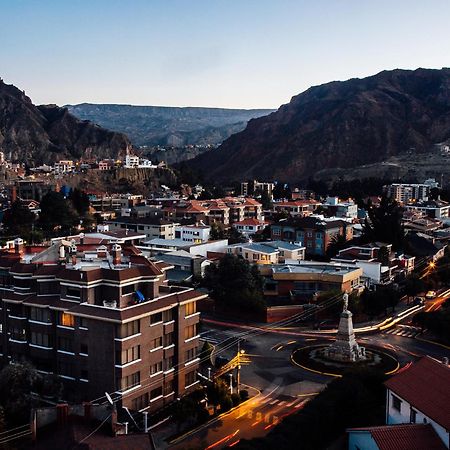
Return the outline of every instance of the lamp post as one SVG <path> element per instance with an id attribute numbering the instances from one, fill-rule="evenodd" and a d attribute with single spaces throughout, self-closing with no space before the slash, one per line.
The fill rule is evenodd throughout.
<path id="1" fill-rule="evenodd" d="M 237 379 L 236 386 L 237 392 L 239 395 L 240 389 L 240 368 L 241 370 L 240 358 L 245 352 L 246 351 L 242 349 L 241 351 L 240 346 L 240 341 L 238 341 L 237 363 Z"/>
<path id="2" fill-rule="evenodd" d="M 230 394 L 233 394 L 233 374 L 231 373 L 229 374 L 230 380 Z"/>

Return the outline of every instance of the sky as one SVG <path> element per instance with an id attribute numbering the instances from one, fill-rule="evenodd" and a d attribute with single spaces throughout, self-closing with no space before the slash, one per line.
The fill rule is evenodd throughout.
<path id="1" fill-rule="evenodd" d="M 117 103 L 143 105 L 228 107 L 235 108 L 276 108 L 309 87 L 331 81 L 367 76 L 389 69 L 441 68 L 450 66 L 450 40 L 448 28 L 450 5 L 449 0 L 294 0 L 0 0 L 0 78 L 24 90 L 36 104 Z"/>

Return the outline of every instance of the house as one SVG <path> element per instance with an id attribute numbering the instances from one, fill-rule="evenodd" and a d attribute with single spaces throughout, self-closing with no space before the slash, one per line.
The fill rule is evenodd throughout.
<path id="1" fill-rule="evenodd" d="M 313 214 L 315 210 L 321 203 L 311 199 L 312 200 L 307 200 L 285 201 L 277 202 L 273 204 L 273 210 L 278 213 L 286 213 L 293 217 L 300 216 L 300 217 L 307 216 Z"/>
<path id="2" fill-rule="evenodd" d="M 449 449 L 450 417 L 450 369 L 447 358 L 442 363 L 428 356 L 424 356 L 416 362 L 391 377 L 385 384 L 387 389 L 386 398 L 386 426 L 351 429 L 347 430 L 349 435 L 349 450 L 366 449 L 390 449 L 394 448 L 399 450 L 415 448 L 420 449 Z"/>
<path id="3" fill-rule="evenodd" d="M 249 218 L 233 223 L 232 226 L 234 228 L 245 236 L 248 237 L 261 232 L 268 226 L 267 222 L 263 220 L 259 220 L 255 218 Z"/>
<path id="4" fill-rule="evenodd" d="M 265 242 L 254 242 L 235 244 L 229 245 L 227 249 L 227 253 L 239 256 L 251 263 L 260 264 L 277 264 L 286 261 L 284 260 L 298 261 L 303 260 L 305 255 L 305 248 L 298 245 L 289 243 L 282 241 L 267 241 Z"/>
<path id="5" fill-rule="evenodd" d="M 75 164 L 73 160 L 60 160 L 54 164 L 54 170 L 56 174 L 63 174 L 71 172 L 75 169 Z"/>
<path id="6" fill-rule="evenodd" d="M 328 247 L 333 240 L 339 236 L 344 236 L 347 241 L 353 238 L 353 230 L 352 225 L 343 220 L 337 219 L 327 220 L 321 217 L 314 217 L 300 217 L 284 219 L 271 225 L 271 234 L 272 240 L 282 240 L 292 242 L 300 242 L 306 249 L 306 254 L 315 255 L 325 255 Z"/>
<path id="7" fill-rule="evenodd" d="M 190 281 L 193 276 L 199 277 L 203 277 L 207 266 L 210 265 L 210 261 L 203 257 L 198 255 L 194 255 L 185 250 L 176 250 L 159 254 L 153 258 L 157 261 L 162 261 L 169 266 L 166 271 L 167 279 L 172 282 Z"/>
<path id="8" fill-rule="evenodd" d="M 352 199 L 348 199 L 347 201 L 343 201 L 336 197 L 327 197 L 326 201 L 322 204 L 322 208 L 326 210 L 327 215 L 331 216 L 335 216 L 341 218 L 347 218 L 356 219 L 358 216 L 358 207 Z"/>
<path id="9" fill-rule="evenodd" d="M 186 242 L 197 244 L 209 241 L 210 236 L 211 228 L 212 227 L 204 225 L 175 225 L 175 239 L 180 239 Z"/>

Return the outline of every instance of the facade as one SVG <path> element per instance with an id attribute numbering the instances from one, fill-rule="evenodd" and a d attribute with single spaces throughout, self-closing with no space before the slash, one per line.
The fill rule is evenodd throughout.
<path id="1" fill-rule="evenodd" d="M 249 237 L 262 231 L 267 227 L 268 223 L 263 220 L 259 220 L 254 218 L 248 218 L 250 219 L 245 219 L 241 221 L 233 223 L 232 227 L 234 228 L 242 234 L 247 237 Z"/>
<path id="2" fill-rule="evenodd" d="M 157 410 L 196 386 L 198 362 L 197 352 L 199 343 L 198 329 L 199 315 L 196 311 L 196 301 L 206 296 L 189 288 L 168 287 L 164 271 L 168 266 L 150 262 L 132 246 L 121 248 L 119 244 L 105 245 L 76 244 L 64 241 L 47 248 L 23 248 L 22 240 L 16 240 L 14 252 L 4 252 L 0 257 L 1 280 L 0 285 L 0 363 L 4 365 L 15 361 L 30 360 L 42 373 L 55 374 L 64 382 L 66 399 L 74 401 L 87 401 L 102 397 L 106 391 L 120 404 L 134 410 Z"/>
<path id="3" fill-rule="evenodd" d="M 354 266 L 335 263 L 318 263 L 306 261 L 301 261 L 297 264 L 283 264 L 265 268 L 260 272 L 266 277 L 265 290 L 265 295 L 272 296 L 289 296 L 310 297 L 317 293 L 325 291 L 329 291 L 350 292 L 361 287 L 361 278 L 363 273 L 362 269 Z"/>
<path id="4" fill-rule="evenodd" d="M 203 225 L 179 225 L 175 227 L 175 239 L 180 239 L 186 242 L 197 244 L 209 241 L 211 228 L 212 227 Z"/>
<path id="5" fill-rule="evenodd" d="M 332 240 L 340 235 L 345 236 L 346 240 L 352 239 L 353 235 L 353 229 L 351 225 L 342 220 L 324 220 L 318 217 L 301 217 L 297 218 L 291 218 L 279 221 L 271 226 L 272 240 L 282 240 L 290 242 L 297 242 L 306 248 L 306 254 L 315 255 L 325 255 L 327 249 Z"/>
<path id="6" fill-rule="evenodd" d="M 255 180 L 248 182 L 241 182 L 241 195 L 245 197 L 260 192 L 264 192 L 271 198 L 273 198 L 273 190 L 276 184 L 269 182 L 260 182 Z"/>
<path id="7" fill-rule="evenodd" d="M 327 197 L 326 202 L 322 205 L 326 210 L 328 215 L 333 216 L 340 218 L 358 219 L 358 207 L 351 198 L 346 201 L 342 201 L 337 197 Z"/>
<path id="8" fill-rule="evenodd" d="M 406 204 L 412 201 L 427 201 L 430 193 L 431 189 L 440 186 L 434 179 L 430 179 L 421 184 L 414 184 L 396 183 L 384 186 L 387 197 L 391 198 L 399 203 Z"/>
<path id="9" fill-rule="evenodd" d="M 106 222 L 109 226 L 111 231 L 122 230 L 126 230 L 145 234 L 147 240 L 156 238 L 165 239 L 174 239 L 175 237 L 176 223 L 156 217 L 145 217 L 141 218 L 125 217 L 120 217 Z"/>
<path id="10" fill-rule="evenodd" d="M 280 213 L 286 213 L 293 217 L 301 217 L 308 216 L 314 213 L 315 209 L 321 204 L 314 200 L 296 200 L 294 201 L 287 201 L 277 202 L 273 204 L 273 208 L 275 212 Z"/>
<path id="11" fill-rule="evenodd" d="M 424 201 L 418 202 L 414 204 L 409 204 L 405 206 L 406 211 L 414 212 L 419 213 L 423 213 L 428 216 L 432 218 L 439 219 L 445 219 L 449 218 L 450 207 L 449 203 L 439 200 L 434 201 Z"/>
<path id="12" fill-rule="evenodd" d="M 75 164 L 73 160 L 60 160 L 54 164 L 54 170 L 56 174 L 63 174 L 71 172 L 75 169 Z"/>

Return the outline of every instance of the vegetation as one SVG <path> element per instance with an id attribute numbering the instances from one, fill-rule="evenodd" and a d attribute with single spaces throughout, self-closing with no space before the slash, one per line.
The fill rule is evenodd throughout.
<path id="1" fill-rule="evenodd" d="M 367 369 L 359 369 L 350 371 L 340 378 L 333 381 L 316 397 L 308 403 L 302 410 L 295 414 L 287 417 L 264 438 L 253 439 L 248 441 L 243 440 L 234 448 L 244 450 L 269 450 L 273 449 L 294 450 L 314 450 L 326 448 L 336 439 L 342 435 L 348 427 L 373 426 L 384 424 L 385 414 L 385 389 L 383 385 L 385 377 L 382 373 Z"/>
<path id="2" fill-rule="evenodd" d="M 31 211 L 19 200 L 13 202 L 10 209 L 5 212 L 3 219 L 3 225 L 8 236 L 19 236 L 28 241 L 30 240 L 34 222 L 36 218 L 35 214 Z"/>
<path id="3" fill-rule="evenodd" d="M 368 315 L 370 319 L 384 313 L 384 315 L 388 315 L 388 308 L 391 308 L 393 312 L 400 299 L 401 295 L 399 291 L 394 289 L 392 286 L 380 286 L 374 291 L 370 291 L 366 289 L 361 295 L 359 299 L 359 305 L 360 311 Z"/>
<path id="4" fill-rule="evenodd" d="M 220 261 L 218 265 L 211 265 L 206 268 L 204 284 L 210 291 L 210 296 L 215 300 L 218 307 L 223 309 L 230 310 L 236 313 L 242 312 L 249 313 L 255 312 L 259 313 L 265 311 L 265 304 L 263 296 L 263 279 L 259 272 L 258 268 L 241 258 L 227 254 Z"/>

